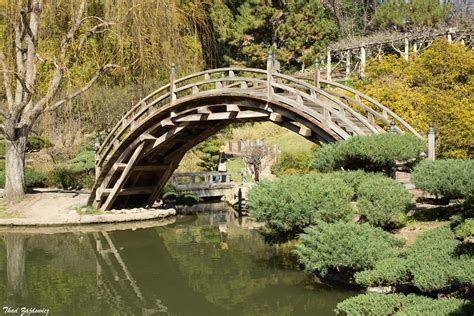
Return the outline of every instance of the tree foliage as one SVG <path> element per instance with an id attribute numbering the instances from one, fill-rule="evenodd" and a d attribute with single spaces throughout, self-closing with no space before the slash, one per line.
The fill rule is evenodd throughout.
<path id="1" fill-rule="evenodd" d="M 340 179 L 327 175 L 313 174 L 302 176 L 289 176 L 273 181 L 263 181 L 251 189 L 248 195 L 248 202 L 249 215 L 256 220 L 266 222 L 271 229 L 281 233 L 299 232 L 304 228 L 319 221 L 334 222 L 340 220 L 349 221 L 354 217 L 350 201 L 355 192 Z"/>
<path id="2" fill-rule="evenodd" d="M 410 31 L 416 29 L 440 26 L 446 22 L 451 8 L 451 4 L 442 4 L 437 0 L 413 0 L 409 1 L 401 0 L 385 0 L 381 6 L 376 11 L 372 21 L 372 27 L 386 29 L 396 29 L 400 31 Z"/>
<path id="3" fill-rule="evenodd" d="M 458 43 L 449 44 L 444 40 L 436 40 L 431 46 L 408 61 L 394 56 L 387 56 L 381 61 L 375 61 L 370 64 L 367 71 L 367 82 L 360 87 L 365 92 L 394 111 L 418 131 L 427 131 L 429 123 L 433 122 L 436 134 L 436 149 L 439 156 L 446 158 L 463 158 L 472 156 L 473 151 L 474 125 L 474 52 Z"/>
<path id="4" fill-rule="evenodd" d="M 391 257 L 395 257 L 402 242 L 394 238 L 391 234 L 384 231 L 379 228 L 374 228 L 367 224 L 361 224 L 337 222 L 331 224 L 319 223 L 306 229 L 304 233 L 300 235 L 299 241 L 295 251 L 299 261 L 308 272 L 314 272 L 324 276 L 330 271 L 347 271 L 352 272 L 364 270 L 372 268 L 379 260 Z"/>
<path id="5" fill-rule="evenodd" d="M 278 158 L 277 162 L 273 165 L 271 169 L 272 173 L 278 176 L 299 175 L 307 174 L 313 170 L 312 155 L 310 152 L 305 152 L 293 153 L 283 152 Z"/>

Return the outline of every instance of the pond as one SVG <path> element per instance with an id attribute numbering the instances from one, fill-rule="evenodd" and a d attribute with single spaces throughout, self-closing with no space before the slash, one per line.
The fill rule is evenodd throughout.
<path id="1" fill-rule="evenodd" d="M 0 298 L 1 306 L 49 309 L 49 315 L 290 315 L 333 315 L 336 304 L 349 296 L 356 295 L 355 291 L 341 287 L 316 284 L 310 276 L 299 270 L 288 246 L 266 245 L 254 224 L 246 218 L 239 220 L 226 210 L 204 214 L 179 216 L 167 219 L 163 222 L 148 222 L 102 226 L 47 228 L 31 230 L 11 229 L 0 231 Z"/>

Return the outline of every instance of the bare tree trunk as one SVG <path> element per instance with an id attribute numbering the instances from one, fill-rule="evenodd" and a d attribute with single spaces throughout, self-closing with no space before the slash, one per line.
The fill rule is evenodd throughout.
<path id="1" fill-rule="evenodd" d="M 13 234 L 9 234 L 4 237 L 7 255 L 7 270 L 8 290 L 9 296 L 19 303 L 24 303 L 28 295 L 25 266 L 26 260 L 26 246 L 28 237 L 24 235 Z"/>
<path id="2" fill-rule="evenodd" d="M 8 198 L 8 200 L 13 202 L 21 200 L 24 196 L 26 187 L 24 174 L 25 160 L 26 146 L 27 138 L 26 133 L 20 133 L 20 135 L 15 135 L 13 140 L 6 138 L 5 141 L 5 169 L 6 173 L 5 186 L 5 194 Z"/>

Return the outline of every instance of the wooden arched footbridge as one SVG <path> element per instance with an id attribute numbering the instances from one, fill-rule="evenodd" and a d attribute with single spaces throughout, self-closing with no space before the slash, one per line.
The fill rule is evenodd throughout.
<path id="1" fill-rule="evenodd" d="M 188 150 L 231 123 L 253 121 L 271 121 L 296 133 L 316 143 L 327 143 L 345 139 L 355 135 L 366 135 L 385 132 L 389 128 L 399 133 L 409 133 L 421 137 L 415 130 L 396 114 L 386 107 L 369 97 L 349 87 L 337 83 L 319 79 L 319 73 L 315 74 L 314 80 L 301 80 L 277 72 L 272 56 L 268 56 L 267 69 L 227 68 L 208 70 L 177 79 L 175 67 L 171 69 L 170 83 L 151 93 L 132 108 L 111 131 L 98 151 L 96 180 L 88 203 L 105 211 L 113 208 L 150 207 L 155 202 L 184 155 Z"/>

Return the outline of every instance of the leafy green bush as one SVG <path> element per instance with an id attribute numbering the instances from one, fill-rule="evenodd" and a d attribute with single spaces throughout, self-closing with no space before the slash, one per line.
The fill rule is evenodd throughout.
<path id="1" fill-rule="evenodd" d="M 456 237 L 460 238 L 464 238 L 472 236 L 474 236 L 474 218 L 470 218 L 468 219 L 467 219 L 457 227 L 456 227 L 455 231 Z"/>
<path id="2" fill-rule="evenodd" d="M 390 178 L 379 175 L 372 175 L 365 178 L 360 184 L 357 191 L 358 198 L 357 203 L 361 217 L 369 222 L 371 225 L 384 228 L 391 228 L 400 226 L 406 222 L 406 218 L 405 211 L 411 200 L 411 195 L 401 184 Z"/>
<path id="3" fill-rule="evenodd" d="M 352 170 L 362 169 L 368 171 L 382 171 L 386 173 L 390 172 L 393 167 L 396 160 L 404 161 L 409 159 L 418 158 L 421 152 L 425 151 L 426 147 L 424 141 L 413 136 L 409 135 L 402 135 L 390 133 L 359 136 L 352 137 L 346 140 L 323 146 L 315 152 L 314 166 L 317 170 L 324 171 L 332 171 L 341 169 Z"/>
<path id="4" fill-rule="evenodd" d="M 25 183 L 27 187 L 45 187 L 47 184 L 47 176 L 43 173 L 39 171 L 31 169 L 26 169 L 25 172 Z M 5 171 L 0 171 L 0 188 L 4 188 L 5 186 Z"/>
<path id="5" fill-rule="evenodd" d="M 417 188 L 421 189 L 437 196 L 441 196 L 447 199 L 451 199 L 466 198 L 470 204 L 474 201 L 474 160 L 449 159 L 445 160 L 434 160 L 436 161 L 425 160 L 419 163 L 415 168 L 412 174 L 412 180 Z"/>
<path id="6" fill-rule="evenodd" d="M 95 151 L 89 150 L 85 151 L 83 151 L 79 153 L 76 157 L 68 161 L 68 163 L 67 163 L 70 167 L 71 171 L 79 173 L 87 173 L 95 170 Z"/>
<path id="7" fill-rule="evenodd" d="M 161 197 L 165 204 L 166 203 L 171 203 L 177 205 L 184 205 L 191 206 L 199 202 L 200 198 L 196 195 L 190 192 L 178 192 L 178 190 L 173 185 L 168 183 L 164 188 Z"/>
<path id="8" fill-rule="evenodd" d="M 372 227 L 367 224 L 361 224 L 337 222 L 331 224 L 319 223 L 315 226 L 308 227 L 303 234 L 301 234 L 295 251 L 300 263 L 304 265 L 305 270 L 309 272 L 315 272 L 324 276 L 331 270 L 354 272 L 372 268 L 381 259 L 397 256 L 398 248 L 403 242 L 393 237 L 390 233 L 386 232 L 379 228 Z"/>
<path id="9" fill-rule="evenodd" d="M 48 177 L 48 185 L 64 189 L 75 188 L 81 185 L 81 174 L 75 172 L 71 170 L 69 166 L 60 165 L 55 168 L 49 172 Z"/>
<path id="10" fill-rule="evenodd" d="M 43 173 L 39 171 L 30 169 L 26 169 L 25 172 L 25 183 L 27 187 L 45 187 L 47 182 L 47 176 Z"/>
<path id="11" fill-rule="evenodd" d="M 333 222 L 340 220 L 350 221 L 353 216 L 352 208 L 350 202 L 354 193 L 352 189 L 339 178 L 320 174 L 301 176 L 289 176 L 273 181 L 262 181 L 251 189 L 248 195 L 248 205 L 249 215 L 257 221 L 265 221 L 271 229 L 281 233 L 299 232 L 303 228 L 318 221 Z"/>
<path id="12" fill-rule="evenodd" d="M 351 315 L 441 315 L 469 315 L 473 310 L 472 304 L 467 301 L 458 299 L 440 299 L 436 300 L 426 297 L 413 294 L 406 295 L 400 294 L 380 294 L 370 293 L 356 296 L 345 300 L 337 305 L 336 314 Z"/>
<path id="13" fill-rule="evenodd" d="M 389 258 L 383 259 L 377 262 L 373 270 L 357 272 L 355 276 L 356 283 L 367 287 L 378 286 L 386 286 L 399 284 L 404 283 L 408 278 L 408 273 L 407 260 L 404 258 L 393 257 Z"/>
<path id="14" fill-rule="evenodd" d="M 365 286 L 396 285 L 403 283 L 410 284 L 425 292 L 429 292 L 443 290 L 449 288 L 454 285 L 464 285 L 469 286 L 474 283 L 474 260 L 471 255 L 472 249 L 455 238 L 454 234 L 448 225 L 430 230 L 421 234 L 412 246 L 405 249 L 398 258 L 387 259 L 379 261 L 372 270 L 360 272 L 355 275 L 357 283 Z"/>
<path id="15" fill-rule="evenodd" d="M 26 151 L 29 152 L 35 152 L 40 150 L 44 148 L 48 148 L 52 146 L 52 144 L 47 138 L 40 136 L 36 135 L 32 135 L 27 138 Z"/>
<path id="16" fill-rule="evenodd" d="M 279 157 L 276 163 L 271 168 L 272 173 L 278 176 L 299 175 L 307 174 L 313 170 L 312 161 L 312 154 L 308 152 L 291 153 L 283 152 Z"/>

